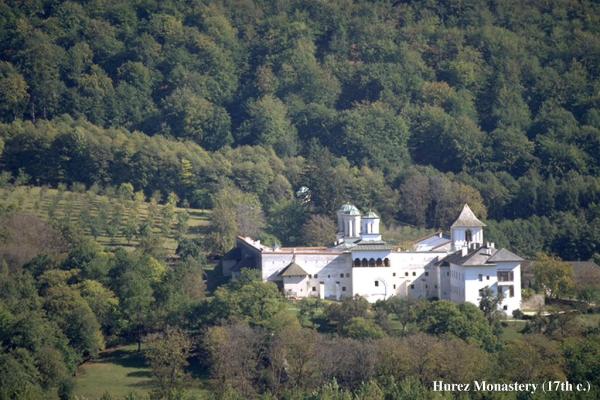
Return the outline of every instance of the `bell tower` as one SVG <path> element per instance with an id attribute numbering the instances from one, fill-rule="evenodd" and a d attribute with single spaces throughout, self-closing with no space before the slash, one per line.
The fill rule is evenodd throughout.
<path id="1" fill-rule="evenodd" d="M 380 222 L 380 218 L 374 211 L 370 210 L 367 214 L 362 217 L 361 241 L 381 241 L 382 239 L 379 229 Z"/>
<path id="2" fill-rule="evenodd" d="M 465 247 L 469 248 L 482 246 L 484 242 L 483 239 L 483 229 L 486 225 L 477 218 L 469 206 L 465 204 L 458 218 L 451 226 L 451 237 L 453 250 L 456 251 Z"/>

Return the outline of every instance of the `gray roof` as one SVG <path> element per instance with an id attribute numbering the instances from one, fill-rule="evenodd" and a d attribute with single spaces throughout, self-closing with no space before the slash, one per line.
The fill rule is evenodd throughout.
<path id="1" fill-rule="evenodd" d="M 482 227 L 487 226 L 477 218 L 469 206 L 465 204 L 458 218 L 450 227 Z"/>
<path id="2" fill-rule="evenodd" d="M 504 248 L 503 248 L 499 250 L 491 257 L 488 260 L 489 263 L 504 262 L 515 262 L 524 261 L 524 259 Z"/>
<path id="3" fill-rule="evenodd" d="M 354 247 L 356 242 L 360 241 L 360 238 L 345 238 L 344 241 L 334 247 L 334 249 L 348 249 Z"/>
<path id="4" fill-rule="evenodd" d="M 574 269 L 577 268 L 596 268 L 600 271 L 600 266 L 598 266 L 595 262 L 591 260 L 587 261 L 568 261 L 568 260 L 564 262 L 566 262 L 571 265 Z"/>
<path id="5" fill-rule="evenodd" d="M 432 250 L 451 243 L 450 239 L 439 235 L 439 232 L 426 238 L 420 240 L 415 243 L 413 247 L 423 246 L 428 247 Z"/>
<path id="6" fill-rule="evenodd" d="M 394 249 L 394 246 L 388 244 L 384 241 L 367 240 L 363 241 L 361 240 L 357 242 L 356 241 L 355 246 L 351 247 L 351 251 L 365 251 L 390 250 Z"/>
<path id="7" fill-rule="evenodd" d="M 490 265 L 502 262 L 517 262 L 524 261 L 523 259 L 508 250 L 503 248 L 499 250 L 482 246 L 476 249 L 469 250 L 469 251 L 464 257 L 460 250 L 447 256 L 439 261 L 438 264 L 449 263 L 465 266 L 479 266 L 488 264 Z"/>
<path id="8" fill-rule="evenodd" d="M 293 261 L 279 273 L 279 276 L 284 277 L 288 277 L 307 276 L 308 274 L 302 267 Z"/>
<path id="9" fill-rule="evenodd" d="M 572 266 L 576 287 L 581 288 L 592 286 L 596 286 L 600 281 L 600 268 L 597 264 L 592 261 L 565 261 Z"/>

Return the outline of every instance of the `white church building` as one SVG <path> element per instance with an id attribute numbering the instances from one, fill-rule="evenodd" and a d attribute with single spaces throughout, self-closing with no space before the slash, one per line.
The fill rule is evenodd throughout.
<path id="1" fill-rule="evenodd" d="M 458 303 L 469 302 L 478 305 L 483 288 L 491 288 L 494 293 L 502 292 L 502 300 L 498 307 L 509 315 L 521 305 L 521 277 L 520 264 L 524 259 L 505 249 L 497 249 L 493 243 L 484 242 L 484 224 L 474 214 L 469 206 L 465 204 L 457 220 L 451 225 L 449 239 L 439 233 L 416 242 L 412 251 L 403 251 L 385 242 L 379 232 L 380 218 L 375 212 L 369 211 L 364 215 L 352 204 L 344 204 L 337 213 L 338 229 L 336 244 L 331 247 L 268 247 L 248 237 L 237 237 L 237 246 L 222 261 L 224 275 L 234 275 L 242 268 L 259 268 L 263 280 L 275 282 L 286 296 L 294 298 L 317 297 L 336 300 L 357 295 L 361 296 L 372 302 L 394 296 L 448 300 Z"/>

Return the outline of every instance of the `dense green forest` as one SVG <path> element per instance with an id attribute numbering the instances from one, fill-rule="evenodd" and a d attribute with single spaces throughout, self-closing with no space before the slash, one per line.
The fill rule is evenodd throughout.
<path id="1" fill-rule="evenodd" d="M 74 399 L 77 368 L 109 347 L 131 344 L 139 345 L 154 383 L 150 397 L 160 399 L 451 399 L 454 395 L 429 392 L 433 379 L 543 382 L 547 379 L 591 382 L 593 392 L 575 394 L 574 398 L 595 399 L 600 388 L 600 326 L 597 318 L 600 284 L 574 288 L 572 271 L 556 257 L 571 260 L 600 259 L 600 3 L 592 0 L 381 0 L 252 0 L 0 1 L 0 351 L 0 399 Z M 394 299 L 371 306 L 359 298 L 331 304 L 318 301 L 289 302 L 270 284 L 245 271 L 239 280 L 220 285 L 205 277 L 214 272 L 211 259 L 230 250 L 237 234 L 250 235 L 268 244 L 329 245 L 335 232 L 334 213 L 346 201 L 378 211 L 395 245 L 436 229 L 447 229 L 465 202 L 487 223 L 486 238 L 558 273 L 549 279 L 561 297 L 586 301 L 511 325 L 492 312 L 496 304 L 476 305 Z M 199 235 L 190 238 L 188 219 L 209 218 Z M 536 399 L 546 395 L 487 394 L 471 398 Z M 189 391 L 190 381 L 204 383 L 208 393 Z M 167 260 L 161 240 L 169 240 L 174 256 Z"/>
<path id="2" fill-rule="evenodd" d="M 600 244 L 600 106 L 598 77 L 600 70 L 600 10 L 594 1 L 426 1 L 272 1 L 169 1 L 3 2 L 0 6 L 0 116 L 4 123 L 0 128 L 4 144 L 2 166 L 16 176 L 22 171 L 36 184 L 78 183 L 108 185 L 132 183 L 137 191 L 172 193 L 196 207 L 211 208 L 216 190 L 229 185 L 259 198 L 265 233 L 291 245 L 302 241 L 280 225 L 300 226 L 313 214 L 330 215 L 346 199 L 379 210 L 387 223 L 445 228 L 462 203 L 468 201 L 489 221 L 491 238 L 528 256 L 543 248 L 568 259 L 590 259 Z M 304 185 L 310 189 L 311 207 L 299 210 L 292 194 Z"/>

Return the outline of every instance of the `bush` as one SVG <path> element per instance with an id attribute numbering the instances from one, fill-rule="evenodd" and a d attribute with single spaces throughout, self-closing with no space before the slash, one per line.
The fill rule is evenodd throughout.
<path id="1" fill-rule="evenodd" d="M 536 292 L 532 289 L 530 288 L 523 288 L 522 291 L 522 299 L 525 300 L 526 300 L 532 297 L 535 293 Z"/>
<path id="2" fill-rule="evenodd" d="M 354 317 L 347 323 L 343 327 L 342 332 L 344 335 L 354 339 L 378 339 L 384 337 L 385 335 L 384 331 L 373 321 L 360 317 Z"/>
<path id="3" fill-rule="evenodd" d="M 85 184 L 78 182 L 73 182 L 71 186 L 71 191 L 77 193 L 83 193 L 86 191 L 86 187 Z"/>

